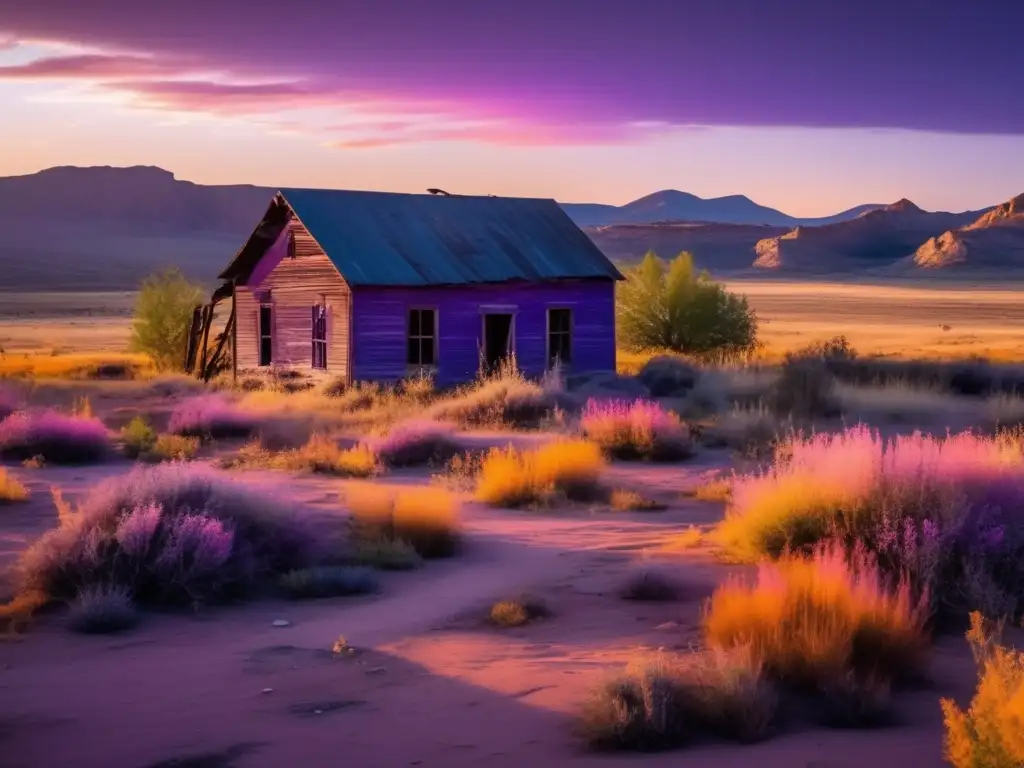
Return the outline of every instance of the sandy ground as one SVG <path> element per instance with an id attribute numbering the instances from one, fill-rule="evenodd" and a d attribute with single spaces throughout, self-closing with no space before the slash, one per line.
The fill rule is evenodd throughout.
<path id="1" fill-rule="evenodd" d="M 697 641 L 701 603 L 731 570 L 700 549 L 673 555 L 671 560 L 687 590 L 682 601 L 664 604 L 630 603 L 616 595 L 627 572 L 639 559 L 657 557 L 656 546 L 690 524 L 707 524 L 721 516 L 721 505 L 684 498 L 708 472 L 729 465 L 727 454 L 709 450 L 691 464 L 676 466 L 614 466 L 608 481 L 673 503 L 667 512 L 623 513 L 600 508 L 541 512 L 494 510 L 467 503 L 465 513 L 469 546 L 464 556 L 411 573 L 386 575 L 380 595 L 300 603 L 266 602 L 186 616 L 154 616 L 129 635 L 111 638 L 74 635 L 52 616 L 19 642 L 0 643 L 0 766 L 101 768 L 334 766 L 527 766 L 600 765 L 637 761 L 635 756 L 602 756 L 585 753 L 572 735 L 571 720 L 590 687 L 643 651 L 687 648 Z M 776 738 L 756 746 L 708 745 L 641 759 L 645 765 L 824 767 L 941 766 L 940 693 L 968 698 L 975 678 L 964 641 L 951 637 L 937 646 L 935 688 L 900 694 L 898 726 L 865 733 L 815 730 L 791 723 Z M 34 492 L 28 505 L 5 508 L 0 526 L 3 555 L 8 561 L 32 536 L 57 522 L 46 490 L 56 484 L 71 498 L 104 476 L 128 469 L 126 463 L 95 468 L 13 470 Z M 239 473 L 247 482 L 262 483 L 312 509 L 338 511 L 343 481 L 265 473 Z M 481 620 L 491 602 L 525 591 L 541 596 L 553 610 L 553 616 L 523 629 L 492 629 Z M 359 651 L 354 657 L 335 658 L 329 650 L 340 635 Z M 423 482 L 422 473 L 408 472 L 390 480 L 402 484 Z M 280 617 L 292 623 L 283 629 L 271 626 Z"/>

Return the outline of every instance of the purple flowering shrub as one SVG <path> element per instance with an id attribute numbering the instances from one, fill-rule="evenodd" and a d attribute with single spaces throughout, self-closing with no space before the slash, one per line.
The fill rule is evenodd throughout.
<path id="1" fill-rule="evenodd" d="M 168 432 L 178 435 L 211 439 L 245 437 L 251 434 L 258 426 L 258 418 L 219 394 L 204 394 L 187 399 L 178 404 L 172 412 L 168 424 Z"/>
<path id="2" fill-rule="evenodd" d="M 880 567 L 894 578 L 906 577 L 919 590 L 931 594 L 934 609 L 960 612 L 977 608 L 1001 614 L 1019 613 L 1024 606 L 1024 444 L 1009 437 L 988 437 L 966 433 L 937 438 L 917 433 L 888 440 L 861 425 L 839 434 L 793 438 L 770 470 L 737 478 L 733 485 L 731 503 L 713 537 L 738 559 L 753 561 L 765 555 L 777 557 L 787 551 L 808 553 L 821 541 L 841 541 L 849 548 L 864 546 L 877 557 Z"/>
<path id="3" fill-rule="evenodd" d="M 396 425 L 383 437 L 373 442 L 371 446 L 382 462 L 390 467 L 405 467 L 421 465 L 433 462 L 445 462 L 461 452 L 461 447 L 455 439 L 450 426 L 426 419 L 413 419 Z"/>
<path id="4" fill-rule="evenodd" d="M 59 464 L 77 464 L 101 461 L 110 453 L 112 445 L 109 432 L 100 420 L 95 418 L 69 415 L 50 410 L 14 412 L 0 422 L 0 458 L 22 460 L 40 456 L 48 463 Z"/>
<path id="5" fill-rule="evenodd" d="M 182 604 L 218 601 L 243 596 L 277 575 L 316 564 L 319 551 L 317 531 L 293 507 L 232 480 L 207 467 L 174 463 L 138 468 L 127 474 L 109 479 L 92 489 L 73 514 L 63 515 L 59 526 L 45 534 L 25 552 L 17 568 L 22 592 L 41 591 L 54 600 L 73 600 L 84 591 L 102 585 L 126 588 L 138 605 Z"/>
<path id="6" fill-rule="evenodd" d="M 601 401 L 589 399 L 581 415 L 581 431 L 587 439 L 599 445 L 606 454 L 619 459 L 648 459 L 656 461 L 672 461 L 687 458 L 693 454 L 693 443 L 688 429 L 675 414 L 664 410 L 658 404 L 641 399 L 631 402 L 619 400 Z"/>

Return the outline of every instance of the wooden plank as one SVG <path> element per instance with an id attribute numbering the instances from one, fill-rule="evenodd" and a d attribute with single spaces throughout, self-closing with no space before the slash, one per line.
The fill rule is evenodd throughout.
<path id="1" fill-rule="evenodd" d="M 329 307 L 327 370 L 331 375 L 348 376 L 351 291 L 335 267 L 300 223 L 293 219 L 265 255 L 244 287 L 239 286 L 237 292 L 239 304 L 236 335 L 238 370 L 256 367 L 258 360 L 258 310 L 261 296 L 269 295 L 274 318 L 273 339 L 273 364 L 312 372 L 312 306 L 325 301 Z M 294 237 L 293 255 L 289 255 L 289 240 Z M 253 317 L 249 321 L 250 306 Z"/>
<path id="2" fill-rule="evenodd" d="M 572 362 L 566 369 L 581 371 L 611 371 L 615 369 L 615 338 L 614 283 L 610 281 L 567 281 L 554 283 L 460 287 L 398 288 L 357 288 L 352 292 L 353 324 L 351 336 L 353 355 L 353 379 L 358 380 L 395 380 L 406 375 L 406 339 L 408 309 L 415 307 L 435 308 L 437 312 L 437 382 L 444 385 L 472 380 L 477 375 L 482 331 L 481 309 L 490 305 L 515 306 L 515 346 L 518 366 L 531 377 L 541 375 L 547 367 L 547 308 L 567 308 L 572 310 Z"/>

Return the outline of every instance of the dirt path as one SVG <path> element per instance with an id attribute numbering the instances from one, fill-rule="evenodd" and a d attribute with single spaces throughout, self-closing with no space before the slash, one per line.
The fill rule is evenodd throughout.
<path id="1" fill-rule="evenodd" d="M 83 637 L 46 625 L 19 643 L 0 644 L 0 767 L 151 768 L 177 766 L 228 768 L 458 766 L 596 766 L 637 760 L 586 754 L 571 735 L 571 717 L 594 683 L 644 648 L 685 648 L 698 639 L 700 605 L 727 570 L 699 553 L 685 556 L 678 565 L 688 589 L 680 603 L 637 605 L 615 596 L 630 563 L 690 522 L 706 522 L 721 508 L 688 500 L 661 514 L 632 514 L 588 511 L 516 512 L 466 506 L 466 528 L 470 546 L 464 556 L 411 573 L 386 575 L 380 596 L 299 603 L 266 602 L 189 617 L 157 616 L 124 638 Z M 796 733 L 753 747 L 706 747 L 643 759 L 644 765 L 745 766 L 838 768 L 940 765 L 941 734 L 936 691 L 920 692 L 908 727 L 870 733 L 870 738 L 842 732 Z M 551 619 L 520 629 L 496 630 L 481 619 L 490 602 L 525 590 L 541 595 L 554 611 Z M 700 463 L 691 467 L 614 469 L 622 482 L 677 497 L 709 468 Z M 337 505 L 338 481 L 295 477 L 285 482 L 294 502 L 316 508 Z M 341 635 L 358 653 L 336 657 L 330 649 Z M 965 655 L 957 649 L 943 669 L 959 669 Z M 279 617 L 291 622 L 286 628 L 271 626 Z M 281 482 L 264 474 L 254 482 Z"/>

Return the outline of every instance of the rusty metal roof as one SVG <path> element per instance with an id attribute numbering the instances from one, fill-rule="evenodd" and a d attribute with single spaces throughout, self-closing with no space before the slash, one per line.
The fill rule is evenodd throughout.
<path id="1" fill-rule="evenodd" d="M 427 195 L 308 189 L 282 189 L 279 193 L 350 285 L 415 286 L 595 278 L 622 279 L 622 275 L 554 200 L 498 197 Z"/>

